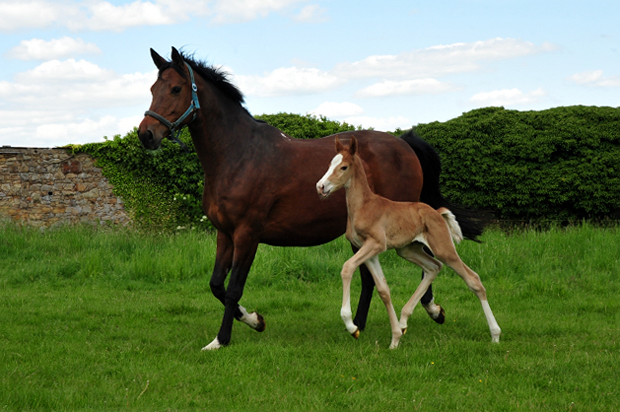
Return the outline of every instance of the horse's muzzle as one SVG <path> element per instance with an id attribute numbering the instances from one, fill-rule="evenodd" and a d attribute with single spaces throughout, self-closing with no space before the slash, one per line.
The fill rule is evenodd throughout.
<path id="1" fill-rule="evenodd" d="M 152 128 L 156 125 L 149 125 L 145 124 L 146 117 L 138 128 L 138 136 L 144 148 L 148 150 L 157 150 L 161 145 L 162 139 L 163 141 L 163 136 L 157 137 Z"/>

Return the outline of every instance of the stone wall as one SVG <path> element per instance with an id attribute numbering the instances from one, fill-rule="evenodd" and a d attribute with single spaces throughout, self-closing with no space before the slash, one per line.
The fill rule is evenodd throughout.
<path id="1" fill-rule="evenodd" d="M 113 194 L 111 185 L 102 174 L 100 168 L 95 167 L 93 158 L 86 154 L 73 154 L 67 149 L 58 149 L 0 147 L 0 220 L 10 219 L 36 226 L 52 226 L 68 223 L 111 223 L 125 225 L 131 221 L 125 211 L 122 200 Z"/>

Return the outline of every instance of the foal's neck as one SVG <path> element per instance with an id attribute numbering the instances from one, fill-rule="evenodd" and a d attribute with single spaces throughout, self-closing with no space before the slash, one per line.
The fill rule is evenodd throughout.
<path id="1" fill-rule="evenodd" d="M 376 196 L 370 188 L 364 168 L 360 158 L 355 155 L 354 162 L 350 165 L 353 168 L 351 177 L 349 181 L 345 186 L 347 206 L 349 215 L 355 214 L 355 212 L 362 208 L 369 200 Z"/>

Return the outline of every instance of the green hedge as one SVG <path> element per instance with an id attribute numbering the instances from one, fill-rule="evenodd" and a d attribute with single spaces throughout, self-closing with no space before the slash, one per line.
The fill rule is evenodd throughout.
<path id="1" fill-rule="evenodd" d="M 418 125 L 415 129 L 420 136 L 434 146 L 442 158 L 443 171 L 441 179 L 444 195 L 453 201 L 476 207 L 494 209 L 499 219 L 572 221 L 584 219 L 602 220 L 616 218 L 620 207 L 620 108 L 573 106 L 546 110 L 521 112 L 497 107 L 474 110 L 452 120 L 442 123 L 437 122 Z"/>
<path id="2" fill-rule="evenodd" d="M 416 132 L 435 147 L 442 159 L 443 169 L 441 181 L 443 194 L 452 201 L 479 208 L 495 210 L 499 219 L 536 221 L 547 220 L 572 221 L 584 219 L 601 220 L 617 216 L 620 203 L 620 108 L 574 106 L 540 111 L 519 112 L 502 108 L 487 108 L 472 111 L 450 121 L 417 125 Z M 74 146 L 74 150 L 86 152 L 94 156 L 139 227 L 157 230 L 174 230 L 178 228 L 209 227 L 201 208 L 203 174 L 196 153 L 184 153 L 178 146 L 166 140 L 157 152 L 144 151 L 135 130 L 122 137 L 118 136 L 105 142 Z M 357 128 L 351 125 L 309 115 L 280 114 L 256 116 L 296 138 L 316 138 Z M 186 129 L 180 137 L 189 147 L 194 148 Z"/>

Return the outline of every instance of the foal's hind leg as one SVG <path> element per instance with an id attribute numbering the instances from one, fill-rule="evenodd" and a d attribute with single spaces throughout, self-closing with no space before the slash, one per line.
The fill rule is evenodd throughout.
<path id="1" fill-rule="evenodd" d="M 403 333 L 400 328 L 396 314 L 391 299 L 390 290 L 384 275 L 377 256 L 374 256 L 366 261 L 366 264 L 372 275 L 378 292 L 387 310 L 392 332 L 392 339 L 389 349 L 395 349 L 398 347 L 400 338 L 401 338 Z"/>
<path id="2" fill-rule="evenodd" d="M 424 252 L 422 244 L 417 242 L 396 250 L 398 255 L 407 260 L 421 267 L 424 271 L 424 275 L 421 282 L 415 292 L 401 311 L 400 326 L 403 333 L 407 332 L 407 325 L 408 319 L 411 315 L 415 307 L 422 297 L 424 293 L 430 286 L 442 267 L 441 263 Z M 443 310 L 439 307 L 442 314 Z"/>
<path id="3" fill-rule="evenodd" d="M 480 301 L 489 327 L 492 338 L 492 342 L 499 342 L 501 330 L 493 314 L 488 302 L 485 289 L 478 274 L 472 270 L 461 260 L 456 251 L 452 242 L 448 244 L 452 247 L 444 247 L 441 253 L 436 253 L 437 258 L 450 267 L 465 281 L 470 290 L 474 292 Z"/>

